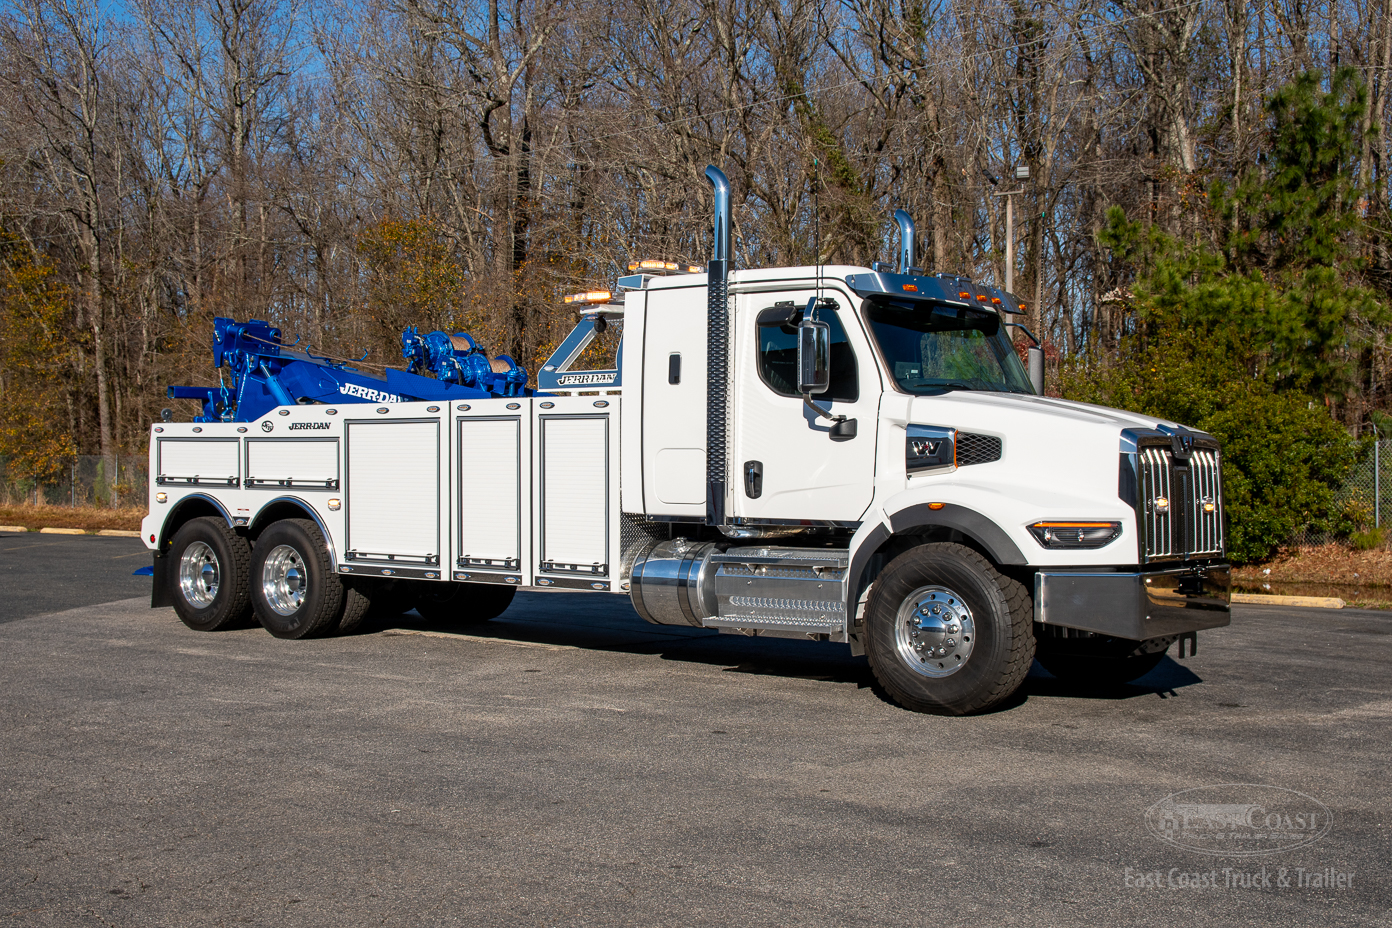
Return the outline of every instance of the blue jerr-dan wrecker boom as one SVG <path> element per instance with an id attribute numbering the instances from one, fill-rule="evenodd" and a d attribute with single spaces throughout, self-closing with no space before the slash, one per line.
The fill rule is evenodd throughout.
<path id="1" fill-rule="evenodd" d="M 343 361 L 298 350 L 283 343 L 280 330 L 261 320 L 239 321 L 218 317 L 214 323 L 213 365 L 230 370 L 232 384 L 215 387 L 170 386 L 169 398 L 201 400 L 204 409 L 195 422 L 254 421 L 279 406 L 321 403 L 373 403 L 525 396 L 533 393 L 526 388 L 528 373 L 507 355 L 490 358 L 468 334 L 434 331 L 422 336 L 414 326 L 402 332 L 403 356 L 408 362 L 406 370 L 387 369 L 382 377 L 365 373 Z"/>

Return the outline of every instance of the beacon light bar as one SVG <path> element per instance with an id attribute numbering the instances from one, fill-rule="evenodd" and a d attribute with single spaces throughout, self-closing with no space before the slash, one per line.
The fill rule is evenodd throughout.
<path id="1" fill-rule="evenodd" d="M 655 274 L 676 273 L 700 273 L 705 271 L 704 267 L 697 265 L 650 259 L 627 263 L 627 267 L 630 272 L 642 272 Z"/>
<path id="2" fill-rule="evenodd" d="M 575 303 L 584 304 L 598 304 L 610 302 L 613 298 L 612 292 L 608 290 L 596 290 L 566 295 L 563 300 L 567 304 Z"/>

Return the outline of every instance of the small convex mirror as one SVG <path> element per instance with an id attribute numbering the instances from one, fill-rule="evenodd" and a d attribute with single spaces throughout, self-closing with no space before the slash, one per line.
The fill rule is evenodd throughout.
<path id="1" fill-rule="evenodd" d="M 798 326 L 797 361 L 799 376 L 798 392 L 805 395 L 825 393 L 829 387 L 830 377 L 830 326 L 826 323 L 804 317 Z"/>

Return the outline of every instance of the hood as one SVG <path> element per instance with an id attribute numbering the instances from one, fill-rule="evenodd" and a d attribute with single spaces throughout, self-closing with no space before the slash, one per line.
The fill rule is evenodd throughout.
<path id="1" fill-rule="evenodd" d="M 1092 404 L 1047 397 L 1006 393 L 969 391 L 961 390 L 934 396 L 915 396 L 912 402 L 911 421 L 916 423 L 951 426 L 970 430 L 976 422 L 986 431 L 1004 427 L 1023 418 L 1029 419 L 1036 427 L 1052 419 L 1059 427 L 1068 424 L 1099 426 L 1115 432 L 1125 429 L 1154 429 L 1160 424 L 1174 429 L 1181 425 L 1172 421 Z"/>

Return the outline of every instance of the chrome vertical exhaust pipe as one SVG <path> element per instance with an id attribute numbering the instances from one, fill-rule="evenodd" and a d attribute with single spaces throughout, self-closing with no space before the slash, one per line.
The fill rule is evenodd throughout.
<path id="1" fill-rule="evenodd" d="M 730 269 L 730 190 L 728 177 L 713 165 L 706 167 L 705 176 L 712 186 L 714 195 L 714 237 L 713 254 L 708 266 L 707 396 L 707 460 L 706 524 L 714 526 L 723 525 L 726 520 L 725 507 L 727 480 L 727 382 L 729 362 L 728 276 Z"/>
<path id="2" fill-rule="evenodd" d="M 730 189 L 729 182 L 724 172 L 712 165 L 706 168 L 705 175 L 713 188 L 714 198 L 714 249 L 711 261 L 726 262 L 727 272 L 730 256 L 730 226 L 729 222 L 730 204 Z"/>
<path id="3" fill-rule="evenodd" d="M 894 218 L 899 228 L 901 240 L 900 245 L 900 256 L 898 266 L 898 273 L 903 274 L 912 273 L 915 259 L 915 244 L 916 229 L 914 221 L 907 211 L 901 208 L 895 211 Z"/>

